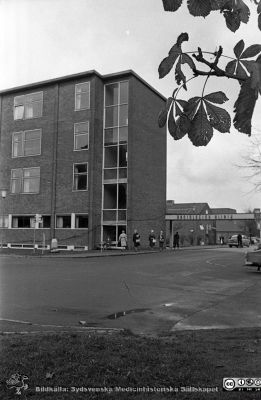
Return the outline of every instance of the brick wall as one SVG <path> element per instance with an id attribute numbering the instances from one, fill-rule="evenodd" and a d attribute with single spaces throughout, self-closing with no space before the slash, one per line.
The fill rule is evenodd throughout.
<path id="1" fill-rule="evenodd" d="M 129 129 L 128 160 L 128 233 L 132 238 L 133 231 L 136 227 L 141 235 L 141 246 L 148 246 L 148 238 L 151 228 L 155 231 L 157 237 L 161 229 L 165 229 L 166 195 L 166 130 L 158 128 L 158 114 L 165 104 L 164 100 L 147 88 L 144 84 L 134 77 L 130 79 Z"/>

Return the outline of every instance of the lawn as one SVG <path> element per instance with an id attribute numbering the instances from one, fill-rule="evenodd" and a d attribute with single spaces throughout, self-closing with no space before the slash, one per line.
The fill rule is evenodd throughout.
<path id="1" fill-rule="evenodd" d="M 222 392 L 222 377 L 261 377 L 261 329 L 231 329 L 229 330 L 206 330 L 177 332 L 159 337 L 136 336 L 128 332 L 101 334 L 85 332 L 81 333 L 28 334 L 0 335 L 1 357 L 0 366 L 1 380 L 0 399 L 36 399 L 40 400 L 81 399 L 175 399 L 260 399 L 260 393 L 233 392 Z M 14 396 L 15 389 L 7 389 L 6 380 L 16 373 L 27 375 L 28 390 L 22 390 L 22 395 Z"/>

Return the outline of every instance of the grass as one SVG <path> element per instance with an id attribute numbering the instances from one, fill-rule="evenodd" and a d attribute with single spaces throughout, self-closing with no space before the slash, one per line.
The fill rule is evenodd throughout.
<path id="1" fill-rule="evenodd" d="M 0 398 L 5 400 L 17 398 L 24 399 L 52 400 L 69 399 L 161 399 L 169 398 L 197 400 L 202 399 L 258 399 L 261 393 L 222 392 L 222 377 L 260 376 L 261 348 L 261 329 L 232 329 L 230 330 L 209 330 L 176 332 L 170 335 L 155 338 L 151 337 L 135 336 L 128 332 L 106 334 L 82 333 L 65 334 L 61 333 L 50 334 L 0 335 L 1 354 L 0 369 L 1 379 Z M 21 396 L 14 396 L 14 389 L 7 390 L 5 382 L 15 372 L 27 375 L 29 387 Z M 174 388 L 177 392 L 165 393 L 153 392 L 147 393 L 117 392 L 115 387 L 130 388 L 154 388 L 159 391 L 163 388 Z M 114 388 L 112 393 L 81 392 L 77 393 L 71 391 L 73 386 L 81 390 L 85 388 Z M 219 388 L 214 393 L 182 392 L 182 387 Z M 69 388 L 69 392 L 36 392 L 36 387 Z"/>

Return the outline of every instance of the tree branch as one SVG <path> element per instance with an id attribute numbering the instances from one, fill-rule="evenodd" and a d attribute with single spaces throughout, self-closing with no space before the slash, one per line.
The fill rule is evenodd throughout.
<path id="1" fill-rule="evenodd" d="M 218 51 L 214 54 L 216 55 L 214 62 L 210 62 L 204 58 L 201 48 L 198 48 L 198 54 L 193 54 L 193 56 L 197 61 L 202 63 L 208 66 L 212 71 L 208 72 L 199 70 L 195 68 L 193 70 L 194 76 L 205 75 L 221 77 L 225 77 L 242 81 L 246 81 L 246 78 L 242 78 L 242 77 L 237 75 L 231 74 L 220 68 L 217 65 L 222 54 L 223 50 L 221 46 L 220 46 Z"/>

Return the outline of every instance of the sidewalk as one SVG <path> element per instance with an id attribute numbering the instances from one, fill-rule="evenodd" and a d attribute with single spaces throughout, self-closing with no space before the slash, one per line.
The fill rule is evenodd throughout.
<path id="1" fill-rule="evenodd" d="M 42 255 L 42 250 L 35 250 L 35 252 L 31 249 L 7 249 L 3 248 L 5 249 L 0 249 L 0 256 L 32 257 L 51 258 L 85 258 L 100 257 L 117 256 L 138 255 L 156 253 L 160 253 L 159 249 L 157 248 L 153 250 L 147 249 L 142 249 L 136 252 L 133 250 L 107 250 L 73 251 L 67 251 L 61 250 L 56 253 L 52 253 L 46 249 Z M 223 248 L 228 250 L 227 246 L 217 245 L 206 245 L 204 246 L 196 246 L 180 247 L 180 249 L 175 251 L 169 248 L 165 249 L 164 252 L 169 252 L 173 253 L 181 251 L 198 250 L 206 250 Z M 243 250 L 241 249 L 237 249 L 238 251 Z"/>

